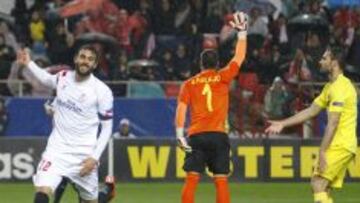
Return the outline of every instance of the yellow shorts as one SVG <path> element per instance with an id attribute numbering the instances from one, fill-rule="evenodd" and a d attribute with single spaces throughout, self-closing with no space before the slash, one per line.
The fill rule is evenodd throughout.
<path id="1" fill-rule="evenodd" d="M 346 174 L 346 171 L 350 163 L 354 158 L 355 154 L 345 149 L 330 149 L 326 151 L 326 156 L 327 166 L 324 172 L 322 173 L 319 172 L 317 167 L 315 167 L 313 175 L 322 177 L 330 181 L 330 186 L 333 188 L 341 188 Z M 315 166 L 319 165 L 317 164 L 317 162 Z"/>

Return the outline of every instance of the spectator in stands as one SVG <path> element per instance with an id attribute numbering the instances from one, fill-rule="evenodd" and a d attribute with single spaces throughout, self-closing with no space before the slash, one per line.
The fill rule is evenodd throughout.
<path id="1" fill-rule="evenodd" d="M 176 52 L 174 58 L 174 67 L 176 74 L 177 76 L 178 74 L 179 79 L 184 80 L 190 77 L 191 75 L 192 61 L 190 57 L 187 49 L 185 45 L 186 44 L 181 43 L 179 44 L 178 44 Z"/>
<path id="2" fill-rule="evenodd" d="M 164 72 L 163 79 L 167 81 L 177 80 L 177 78 L 174 67 L 174 61 L 172 51 L 169 49 L 168 49 L 163 52 L 161 60 L 162 67 L 161 68 L 161 72 Z"/>
<path id="3" fill-rule="evenodd" d="M 115 35 L 122 49 L 125 49 L 127 52 L 127 54 L 131 54 L 133 52 L 133 48 L 131 42 L 131 36 L 132 28 L 130 24 L 130 19 L 128 13 L 125 9 L 121 9 L 118 16 L 118 19 L 115 30 Z"/>
<path id="4" fill-rule="evenodd" d="M 34 10 L 31 16 L 31 20 L 29 26 L 31 39 L 32 41 L 32 49 L 35 54 L 44 55 L 46 55 L 46 44 L 45 33 L 46 29 L 44 20 L 42 16 L 38 10 Z"/>
<path id="5" fill-rule="evenodd" d="M 175 10 L 173 6 L 174 4 L 170 2 L 172 0 L 158 0 L 155 4 L 155 11 L 156 15 L 154 15 L 154 25 L 153 23 L 155 35 L 156 34 L 161 35 L 172 35 L 176 33 L 175 24 L 175 14 L 176 14 Z"/>
<path id="6" fill-rule="evenodd" d="M 202 26 L 202 32 L 207 33 L 218 33 L 221 31 L 223 24 L 223 19 L 222 21 L 223 14 L 221 10 L 221 7 L 217 6 L 209 10 Z"/>
<path id="7" fill-rule="evenodd" d="M 308 67 L 311 73 L 312 79 L 312 80 L 317 81 L 324 81 L 327 79 L 327 75 L 323 73 L 322 74 L 319 67 L 318 69 L 318 62 L 321 58 L 324 51 L 323 51 L 325 47 L 321 46 L 321 44 L 319 36 L 315 33 L 309 33 L 305 43 L 305 47 L 303 48 Z"/>
<path id="8" fill-rule="evenodd" d="M 357 76 L 356 81 L 359 81 L 360 79 L 360 40 L 360 28 L 358 28 L 356 32 L 354 34 L 354 39 L 351 45 L 350 46 L 348 55 L 347 60 L 351 67 L 348 66 L 348 68 L 352 68 L 352 71 L 349 71 L 356 74 Z M 352 78 L 351 76 L 350 78 Z"/>
<path id="9" fill-rule="evenodd" d="M 289 104 L 290 95 L 282 79 L 278 76 L 274 79 L 272 86 L 267 90 L 264 100 L 264 109 L 266 117 L 271 120 L 274 119 L 281 119 L 286 117 L 289 115 L 288 108 L 289 110 L 288 102 Z"/>
<path id="10" fill-rule="evenodd" d="M 0 61 L 6 61 L 10 62 L 14 60 L 15 58 L 15 52 L 12 47 L 6 44 L 5 38 L 3 34 L 0 34 Z"/>
<path id="11" fill-rule="evenodd" d="M 14 34 L 9 28 L 7 23 L 5 21 L 1 21 L 0 19 L 0 34 L 2 34 L 4 36 L 6 45 L 7 45 L 13 48 L 13 50 L 17 51 L 20 47 Z"/>
<path id="12" fill-rule="evenodd" d="M 72 53 L 71 55 L 72 50 L 75 40 L 73 34 L 68 31 L 65 27 L 63 22 L 60 22 L 56 25 L 55 32 L 51 33 L 49 37 L 49 55 L 50 59 L 53 64 L 67 64 L 71 63 L 71 59 Z"/>
<path id="13" fill-rule="evenodd" d="M 113 70 L 113 71 L 111 75 L 113 80 L 117 80 L 124 81 L 129 79 L 129 75 L 128 60 L 128 56 L 125 50 L 121 50 L 117 58 L 112 65 L 113 67 L 110 69 Z"/>
<path id="14" fill-rule="evenodd" d="M 272 40 L 274 44 L 278 45 L 282 54 L 286 54 L 289 50 L 289 36 L 286 19 L 284 15 L 280 14 L 277 20 L 272 24 L 271 29 Z"/>
<path id="15" fill-rule="evenodd" d="M 10 72 L 12 62 L 15 58 L 15 53 L 12 47 L 6 44 L 5 38 L 4 35 L 0 34 L 0 79 L 7 79 L 8 76 Z M 6 91 L 2 85 L 0 88 L 1 95 L 2 94 L 6 94 Z"/>
<path id="16" fill-rule="evenodd" d="M 91 10 L 86 13 L 87 15 L 82 18 L 76 25 L 75 34 L 76 37 L 80 36 L 85 33 L 92 32 L 106 33 L 108 31 L 106 28 L 106 23 L 102 17 L 101 16 L 101 11 L 97 10 Z"/>
<path id="17" fill-rule="evenodd" d="M 113 138 L 118 139 L 133 139 L 137 137 L 130 131 L 130 121 L 128 119 L 124 118 L 120 120 L 118 130 L 114 133 L 113 134 Z"/>
<path id="18" fill-rule="evenodd" d="M 288 72 L 285 75 L 287 82 L 296 83 L 300 81 L 307 81 L 311 80 L 312 76 L 309 68 L 307 60 L 303 51 L 304 50 L 298 49 L 294 57 L 293 61 L 291 61 Z"/>
<path id="19" fill-rule="evenodd" d="M 255 7 L 251 10 L 250 14 L 248 34 L 250 35 L 253 34 L 257 34 L 262 36 L 265 37 L 268 35 L 268 29 L 267 24 L 262 17 L 259 9 Z"/>
<path id="20" fill-rule="evenodd" d="M 27 42 L 29 38 L 29 31 L 28 27 L 29 21 L 29 12 L 27 7 L 26 0 L 15 0 L 14 7 L 11 11 L 11 17 L 12 15 L 15 19 L 15 30 L 17 34 L 18 38 L 20 42 Z"/>
<path id="21" fill-rule="evenodd" d="M 111 75 L 113 81 L 125 81 L 129 80 L 130 76 L 128 64 L 128 58 L 127 54 L 125 50 L 121 50 L 119 55 L 118 56 L 115 61 L 112 62 L 111 67 L 112 72 Z M 122 83 L 120 84 L 112 84 L 110 85 L 112 90 L 113 90 L 114 96 L 126 96 L 127 85 Z"/>
<path id="22" fill-rule="evenodd" d="M 8 117 L 5 104 L 5 100 L 2 98 L 0 98 L 0 136 L 4 136 L 8 121 Z"/>
<path id="23" fill-rule="evenodd" d="M 132 55 L 138 58 L 142 58 L 143 56 L 143 51 L 146 46 L 147 41 L 150 34 L 149 22 L 147 18 L 149 18 L 139 11 L 135 11 L 129 18 L 129 25 L 131 29 L 130 35 L 132 47 L 133 47 L 133 53 Z"/>

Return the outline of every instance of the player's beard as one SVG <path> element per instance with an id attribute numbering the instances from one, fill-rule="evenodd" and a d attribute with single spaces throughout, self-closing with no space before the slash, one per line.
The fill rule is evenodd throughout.
<path id="1" fill-rule="evenodd" d="M 82 77 L 87 77 L 93 72 L 93 68 L 89 68 L 89 66 L 86 64 L 75 64 L 75 70 L 78 75 Z M 81 66 L 86 66 L 87 68 L 88 66 L 88 70 L 84 72 L 85 71 L 81 71 Z"/>

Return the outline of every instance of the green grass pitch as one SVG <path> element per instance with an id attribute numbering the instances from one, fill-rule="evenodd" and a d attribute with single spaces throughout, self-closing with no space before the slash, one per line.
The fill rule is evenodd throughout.
<path id="1" fill-rule="evenodd" d="M 313 202 L 310 188 L 308 183 L 230 183 L 232 203 L 309 203 Z M 126 183 L 117 185 L 117 195 L 113 203 L 179 203 L 180 193 L 182 187 L 181 183 Z M 25 184 L 2 183 L 0 186 L 0 203 L 31 203 L 33 198 L 33 188 L 31 184 Z M 360 203 L 360 195 L 359 193 L 360 183 L 346 183 L 344 187 L 341 191 L 334 191 L 334 197 L 335 203 Z M 196 203 L 210 203 L 215 202 L 215 192 L 213 184 L 209 183 L 201 183 L 198 188 L 196 195 Z M 71 187 L 68 188 L 64 197 L 63 203 L 77 203 L 76 199 L 76 195 Z"/>

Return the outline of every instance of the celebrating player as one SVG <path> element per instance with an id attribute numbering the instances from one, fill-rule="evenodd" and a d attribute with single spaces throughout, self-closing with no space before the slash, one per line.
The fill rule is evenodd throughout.
<path id="1" fill-rule="evenodd" d="M 34 203 L 49 203 L 49 197 L 55 190 L 64 177 L 70 179 L 76 186 L 80 194 L 82 201 L 86 203 L 97 203 L 98 195 L 98 165 L 99 159 L 111 135 L 112 127 L 113 101 L 113 96 L 111 90 L 91 73 L 97 67 L 98 55 L 95 49 L 90 46 L 82 46 L 74 57 L 75 71 L 62 71 L 55 75 L 51 75 L 39 67 L 31 60 L 29 52 L 26 50 L 19 51 L 17 58 L 18 63 L 28 68 L 35 76 L 42 83 L 50 88 L 56 89 L 57 96 L 55 100 L 53 120 L 54 120 L 54 125 L 44 152 L 33 179 L 34 184 L 36 188 Z M 101 132 L 97 138 L 99 124 L 101 124 Z"/>
<path id="2" fill-rule="evenodd" d="M 267 133 L 279 133 L 283 128 L 295 125 L 303 122 L 319 114 L 323 109 L 327 108 L 328 121 L 320 147 L 318 161 L 312 177 L 311 183 L 314 195 L 314 203 L 332 203 L 333 201 L 330 195 L 330 188 L 341 188 L 345 176 L 346 170 L 350 162 L 354 159 L 357 148 L 356 128 L 357 108 L 357 93 L 355 88 L 349 79 L 343 75 L 341 61 L 342 63 L 341 51 L 332 48 L 328 48 L 320 61 L 321 70 L 329 74 L 329 81 L 324 87 L 320 95 L 314 101 L 311 106 L 291 117 L 280 121 L 270 121 L 271 125 L 266 130 Z"/>
<path id="3" fill-rule="evenodd" d="M 230 152 L 229 140 L 225 130 L 225 123 L 228 115 L 229 89 L 230 83 L 238 73 L 240 67 L 245 57 L 246 48 L 247 24 L 247 15 L 241 12 L 234 13 L 234 19 L 231 23 L 232 27 L 238 31 L 236 48 L 234 56 L 228 65 L 223 69 L 217 70 L 218 62 L 218 55 L 216 50 L 204 50 L 201 54 L 201 72 L 184 82 L 179 95 L 175 121 L 176 125 L 176 134 L 179 147 L 186 152 L 185 164 L 183 168 L 187 173 L 185 182 L 182 193 L 182 203 L 193 203 L 197 185 L 200 178 L 200 174 L 204 172 L 206 165 L 214 175 L 214 182 L 216 187 L 217 203 L 230 203 L 230 197 L 227 178 L 229 172 Z M 184 135 L 184 126 L 186 114 L 189 105 L 191 116 L 191 123 L 188 130 L 189 144 Z"/>

